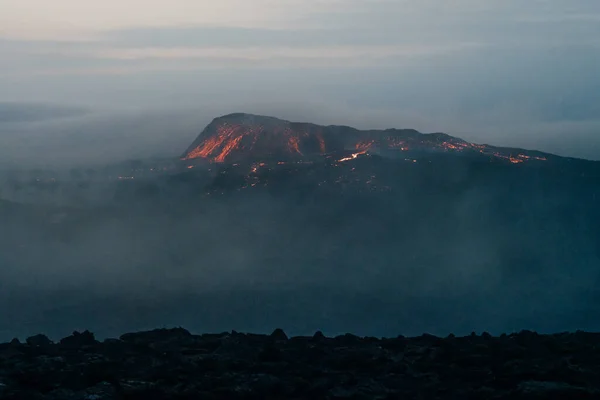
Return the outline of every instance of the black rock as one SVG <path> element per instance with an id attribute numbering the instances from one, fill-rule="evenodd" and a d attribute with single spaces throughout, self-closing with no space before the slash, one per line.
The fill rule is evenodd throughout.
<path id="1" fill-rule="evenodd" d="M 173 328 L 171 329 L 156 329 L 151 331 L 134 333 L 128 333 L 120 336 L 120 340 L 127 342 L 146 343 L 180 339 L 183 338 L 187 338 L 191 336 L 190 332 L 183 328 Z"/>
<path id="2" fill-rule="evenodd" d="M 284 341 L 288 340 L 288 337 L 282 329 L 278 328 L 272 332 L 270 336 L 272 339 Z"/>
<path id="3" fill-rule="evenodd" d="M 266 345 L 261 351 L 259 354 L 259 360 L 262 362 L 278 362 L 282 360 L 282 352 L 276 347 L 272 345 Z"/>
<path id="4" fill-rule="evenodd" d="M 313 339 L 318 340 L 325 339 L 325 335 L 320 331 L 314 332 Z"/>
<path id="5" fill-rule="evenodd" d="M 357 336 L 352 334 L 346 333 L 346 334 L 338 336 L 334 339 L 345 345 L 353 345 L 359 343 L 362 339 Z"/>
<path id="6" fill-rule="evenodd" d="M 39 347 L 43 347 L 48 346 L 53 344 L 53 343 L 47 336 L 42 334 L 38 334 L 27 338 L 26 343 L 30 346 Z"/>
<path id="7" fill-rule="evenodd" d="M 98 343 L 90 332 L 75 333 L 54 346 L 47 337 L 40 335 L 29 338 L 27 346 L 0 344 L 0 399 L 35 399 L 69 400 L 84 399 L 206 399 L 225 400 L 248 399 L 398 399 L 402 398 L 439 399 L 600 399 L 600 356 L 599 335 L 585 333 L 546 335 L 524 332 L 501 338 L 490 335 L 442 338 L 428 335 L 387 339 L 367 338 L 347 334 L 325 340 L 321 332 L 308 336 L 288 338 L 282 330 L 276 330 L 272 335 L 239 333 L 195 335 L 180 328 L 125 334 L 123 340 L 111 339 Z"/>
<path id="8" fill-rule="evenodd" d="M 87 330 L 82 333 L 78 332 L 79 331 L 74 331 L 72 335 L 64 338 L 60 340 L 60 345 L 67 346 L 76 347 L 94 345 L 98 343 L 95 339 L 95 335 Z"/>

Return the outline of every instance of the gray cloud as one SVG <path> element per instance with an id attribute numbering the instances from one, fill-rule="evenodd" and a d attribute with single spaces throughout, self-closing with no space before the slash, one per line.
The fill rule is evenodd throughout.
<path id="1" fill-rule="evenodd" d="M 292 47 L 314 47 L 352 45 L 374 45 L 397 44 L 399 39 L 382 30 L 376 30 L 365 28 L 361 28 L 353 30 L 337 28 L 329 29 L 272 29 L 213 27 L 178 27 L 173 28 L 148 28 L 121 30 L 107 33 L 106 40 L 116 46 L 129 46 L 133 47 L 144 46 L 167 47 L 220 47 L 231 48 L 283 46 Z"/>
<path id="2" fill-rule="evenodd" d="M 298 120 L 354 125 L 362 128 L 413 127 L 425 131 L 444 131 L 476 141 L 539 147 L 546 150 L 597 158 L 597 117 L 600 111 L 600 42 L 600 8 L 595 0 L 482 2 L 473 0 L 433 1 L 350 0 L 341 5 L 325 1 L 296 15 L 286 15 L 289 28 L 257 28 L 185 26 L 129 28 L 102 32 L 85 41 L 50 41 L 0 40 L 0 100 L 80 104 L 109 112 L 133 110 L 163 110 L 168 114 L 178 109 L 202 110 L 203 119 L 234 111 L 248 111 Z"/>
<path id="3" fill-rule="evenodd" d="M 86 110 L 82 108 L 60 106 L 45 104 L 25 104 L 5 102 L 0 102 L 0 125 L 5 124 L 53 120 L 80 116 L 86 114 Z"/>

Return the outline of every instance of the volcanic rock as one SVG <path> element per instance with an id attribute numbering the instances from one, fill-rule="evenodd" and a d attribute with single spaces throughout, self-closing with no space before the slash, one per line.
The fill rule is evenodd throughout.
<path id="1" fill-rule="evenodd" d="M 313 338 L 313 339 L 318 340 L 324 339 L 325 338 L 324 334 L 320 331 L 318 331 L 314 333 Z"/>
<path id="2" fill-rule="evenodd" d="M 121 340 L 111 339 L 98 344 L 91 333 L 74 334 L 54 345 L 43 335 L 32 336 L 27 344 L 0 344 L 0 398 L 12 400 L 33 399 L 72 400 L 87 399 L 298 399 L 511 399 L 600 399 L 600 334 L 578 332 L 546 335 L 528 332 L 500 337 L 490 335 L 440 338 L 429 335 L 412 338 L 401 337 L 384 339 L 342 335 L 324 340 L 315 340 L 310 337 L 293 337 L 288 340 L 274 340 L 271 335 L 241 334 L 193 335 L 182 328 L 124 334 Z M 40 344 L 55 349 L 55 353 L 38 351 Z"/>
<path id="3" fill-rule="evenodd" d="M 443 133 L 434 133 L 424 134 L 412 129 L 360 130 L 346 126 L 322 126 L 310 123 L 292 122 L 271 117 L 240 113 L 234 113 L 214 119 L 180 157 L 184 160 L 204 159 L 213 162 L 226 162 L 231 163 L 253 161 L 283 161 L 304 160 L 327 154 L 349 151 L 348 160 L 367 152 L 379 152 L 432 151 L 479 154 L 502 159 L 511 163 L 518 163 L 547 160 L 549 156 L 542 153 L 473 144 Z"/>
<path id="4" fill-rule="evenodd" d="M 272 332 L 271 337 L 272 338 L 275 340 L 282 341 L 288 340 L 288 337 L 282 329 L 278 328 Z"/>
<path id="5" fill-rule="evenodd" d="M 95 339 L 94 334 L 86 330 L 82 333 L 78 332 L 79 331 L 74 331 L 72 335 L 64 338 L 60 340 L 60 344 L 64 346 L 71 347 L 77 347 L 94 345 L 98 343 Z"/>
<path id="6" fill-rule="evenodd" d="M 46 336 L 42 334 L 37 334 L 26 339 L 26 343 L 30 346 L 38 347 L 42 347 L 47 346 L 52 344 L 52 341 Z"/>

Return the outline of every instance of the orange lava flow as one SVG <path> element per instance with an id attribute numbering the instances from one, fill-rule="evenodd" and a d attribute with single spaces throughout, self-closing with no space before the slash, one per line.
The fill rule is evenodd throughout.
<path id="1" fill-rule="evenodd" d="M 446 149 L 456 150 L 460 148 L 459 147 L 451 143 L 447 142 L 443 142 L 442 147 L 444 147 Z"/>
<path id="2" fill-rule="evenodd" d="M 357 143 L 355 147 L 358 150 L 367 150 L 371 148 L 375 142 L 374 140 L 369 140 L 371 141 L 362 141 Z"/>
<path id="3" fill-rule="evenodd" d="M 184 160 L 199 158 L 211 158 L 216 162 L 224 162 L 229 155 L 237 148 L 238 148 L 242 139 L 246 136 L 252 134 L 256 134 L 255 130 L 244 130 L 240 125 L 222 125 L 217 128 L 217 134 L 213 137 L 209 138 L 187 154 Z"/>
<path id="4" fill-rule="evenodd" d="M 236 126 L 221 126 L 217 128 L 218 132 L 216 136 L 210 138 L 205 141 L 190 152 L 187 155 L 184 159 L 186 160 L 198 158 L 207 158 L 211 156 L 214 152 L 218 151 L 223 145 L 225 143 L 231 139 L 237 131 Z M 218 154 L 217 158 L 220 156 Z M 222 154 L 222 151 L 219 152 Z"/>
<path id="5" fill-rule="evenodd" d="M 399 140 L 396 138 L 388 138 L 388 147 L 391 148 L 401 148 L 403 151 L 405 147 L 405 141 L 403 140 Z"/>
<path id="6" fill-rule="evenodd" d="M 302 152 L 300 151 L 299 144 L 299 140 L 298 138 L 294 136 L 290 136 L 289 140 L 288 141 L 290 150 L 296 152 L 301 155 L 302 155 Z"/>
<path id="7" fill-rule="evenodd" d="M 355 153 L 351 154 L 349 157 L 345 157 L 337 161 L 339 162 L 343 162 L 348 161 L 354 159 L 356 159 L 359 155 L 364 154 L 368 151 L 365 148 L 365 150 Z"/>
<path id="8" fill-rule="evenodd" d="M 523 163 L 524 161 L 523 159 L 517 158 L 510 156 L 509 159 L 511 163 L 516 164 Z"/>
<path id="9" fill-rule="evenodd" d="M 320 133 L 317 137 L 318 141 L 319 141 L 319 145 L 320 151 L 322 154 L 326 153 L 326 147 L 325 142 L 321 134 Z"/>
<path id="10" fill-rule="evenodd" d="M 190 152 L 187 155 L 184 159 L 186 160 L 198 158 L 203 157 L 201 158 L 206 158 L 225 141 L 225 137 L 217 137 L 219 136 L 210 138 Z"/>
<path id="11" fill-rule="evenodd" d="M 233 150 L 237 148 L 239 144 L 243 137 L 243 135 L 234 138 L 226 143 L 219 155 L 216 156 L 214 160 L 217 162 L 224 162 L 227 157 Z"/>
<path id="12" fill-rule="evenodd" d="M 327 150 L 331 151 L 334 148 L 329 148 L 321 130 L 309 131 L 296 131 L 288 126 L 278 127 L 272 131 L 261 125 L 248 125 L 223 122 L 208 130 L 200 144 L 183 156 L 183 160 L 203 158 L 220 163 L 228 161 L 239 150 L 243 150 L 245 155 L 255 149 L 260 152 L 266 151 L 270 154 L 274 150 L 282 150 L 286 153 L 304 155 L 302 149 L 307 139 L 314 145 L 314 138 L 317 142 L 320 154 L 326 154 Z M 441 150 L 456 152 L 471 150 L 477 151 L 482 154 L 504 160 L 513 164 L 518 164 L 535 160 L 547 161 L 546 157 L 538 157 L 521 153 L 510 155 L 503 150 L 489 146 L 469 143 L 457 139 L 435 142 L 428 141 L 424 139 L 418 142 L 414 140 L 393 136 L 386 136 L 379 138 L 356 141 L 351 144 L 355 149 L 356 153 L 338 160 L 340 162 L 352 160 L 371 149 L 375 146 L 406 151 L 415 146 L 423 146 L 434 147 Z"/>

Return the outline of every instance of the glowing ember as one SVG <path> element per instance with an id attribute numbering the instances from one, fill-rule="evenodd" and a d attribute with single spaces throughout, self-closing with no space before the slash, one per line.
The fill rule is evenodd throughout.
<path id="1" fill-rule="evenodd" d="M 183 160 L 202 158 L 215 162 L 237 161 L 240 157 L 257 157 L 290 156 L 297 159 L 289 162 L 297 162 L 299 158 L 321 155 L 331 155 L 348 148 L 355 149 L 356 153 L 337 161 L 342 162 L 354 159 L 368 150 L 375 148 L 391 150 L 411 151 L 432 150 L 452 152 L 464 152 L 471 151 L 517 164 L 535 160 L 546 161 L 546 157 L 537 157 L 523 153 L 510 154 L 510 150 L 485 145 L 473 144 L 447 135 L 437 134 L 419 134 L 415 131 L 407 132 L 403 130 L 369 131 L 362 132 L 354 131 L 333 138 L 334 132 L 328 131 L 328 127 L 302 126 L 258 116 L 233 115 L 228 119 L 218 119 L 211 123 L 184 156 Z"/>
<path id="2" fill-rule="evenodd" d="M 218 127 L 216 136 L 209 138 L 186 155 L 185 160 L 197 158 L 209 158 L 213 153 L 218 152 L 215 161 L 223 161 L 237 146 L 244 135 L 244 132 L 240 136 L 236 125 L 222 124 L 224 125 Z"/>
<path id="3" fill-rule="evenodd" d="M 443 147 L 446 149 L 456 150 L 460 148 L 459 147 L 447 142 L 445 142 L 442 144 L 442 148 Z"/>
<path id="4" fill-rule="evenodd" d="M 243 137 L 244 136 L 239 136 L 235 138 L 226 143 L 220 153 L 215 159 L 216 162 L 224 162 L 226 158 L 232 151 L 238 147 L 239 143 Z"/>
<path id="5" fill-rule="evenodd" d="M 319 147 L 320 151 L 322 154 L 326 153 L 326 145 L 322 135 L 320 133 L 317 137 L 319 143 Z"/>
<path id="6" fill-rule="evenodd" d="M 362 141 L 357 143 L 355 147 L 357 151 L 358 150 L 367 150 L 371 148 L 375 143 L 374 139 L 369 141 Z"/>
<path id="7" fill-rule="evenodd" d="M 386 143 L 387 147 L 392 149 L 394 148 L 398 148 L 402 149 L 406 145 L 406 141 L 394 136 L 388 136 L 386 139 Z"/>
<path id="8" fill-rule="evenodd" d="M 509 159 L 511 163 L 516 164 L 522 163 L 525 161 L 521 160 L 523 159 L 517 158 L 510 156 Z"/>
<path id="9" fill-rule="evenodd" d="M 351 154 L 349 157 L 345 157 L 337 161 L 339 162 L 343 162 L 355 159 L 360 155 L 364 154 L 368 150 L 363 150 L 363 151 Z"/>
<path id="10" fill-rule="evenodd" d="M 302 155 L 302 152 L 300 151 L 299 144 L 299 140 L 298 138 L 294 136 L 290 136 L 288 143 L 289 143 L 290 150 L 291 150 L 301 155 Z"/>

